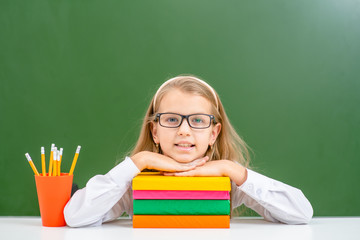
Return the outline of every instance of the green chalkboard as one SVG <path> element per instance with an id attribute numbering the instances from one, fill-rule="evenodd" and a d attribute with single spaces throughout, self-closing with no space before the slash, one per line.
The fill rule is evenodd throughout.
<path id="1" fill-rule="evenodd" d="M 237 1 L 233 0 L 215 1 L 166 1 L 137 1 L 95 0 L 86 1 L 6 0 L 0 2 L 0 197 L 0 215 L 39 215 L 34 177 L 24 155 L 28 151 L 40 169 L 40 147 L 44 146 L 48 157 L 51 143 L 64 148 L 63 169 L 69 169 L 77 144 L 82 146 L 73 180 L 82 188 L 93 175 L 106 173 L 131 149 L 137 138 L 141 121 L 151 97 L 162 82 L 170 77 L 185 73 L 197 75 L 207 81 L 218 91 L 232 123 L 253 150 L 252 166 L 256 171 L 301 189 L 313 204 L 315 216 L 347 216 L 360 215 L 360 194 L 357 185 L 360 181 L 360 109 L 360 2 L 356 0 L 305 0 L 299 1 L 273 0 Z"/>

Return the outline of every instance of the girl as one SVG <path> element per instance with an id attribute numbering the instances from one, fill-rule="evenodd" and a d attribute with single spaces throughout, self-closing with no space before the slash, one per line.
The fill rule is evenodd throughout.
<path id="1" fill-rule="evenodd" d="M 204 81 L 193 76 L 179 76 L 169 80 L 162 84 L 154 96 L 146 113 L 138 141 L 130 156 L 112 169 L 107 174 L 95 176 L 88 181 L 86 187 L 76 192 L 67 204 L 64 210 L 65 220 L 70 227 L 97 226 L 117 218 L 125 212 L 132 215 L 132 194 L 131 185 L 132 179 L 144 169 L 154 169 L 162 172 L 166 175 L 185 176 L 228 176 L 232 181 L 231 200 L 233 209 L 243 204 L 252 209 L 269 221 L 296 224 L 308 223 L 313 214 L 312 206 L 300 190 L 267 177 L 248 169 L 249 155 L 246 144 L 237 134 L 228 119 L 222 104 L 215 90 Z"/>

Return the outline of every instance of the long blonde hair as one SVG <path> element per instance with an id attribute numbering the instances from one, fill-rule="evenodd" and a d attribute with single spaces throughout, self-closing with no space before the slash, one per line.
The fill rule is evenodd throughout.
<path id="1" fill-rule="evenodd" d="M 184 92 L 201 96 L 209 100 L 212 106 L 212 113 L 215 117 L 216 122 L 221 124 L 221 130 L 213 147 L 207 150 L 206 155 L 212 160 L 226 159 L 239 162 L 241 164 L 245 167 L 249 167 L 250 157 L 247 144 L 239 136 L 231 124 L 225 112 L 225 110 L 218 95 L 215 90 L 202 80 L 192 75 L 180 75 L 165 82 L 158 90 L 152 99 L 146 112 L 142 125 L 139 137 L 135 146 L 130 154 L 131 156 L 139 152 L 144 151 L 159 152 L 153 140 L 151 129 L 151 123 L 154 122 L 155 116 L 161 101 L 165 94 L 171 90 L 178 89 Z"/>

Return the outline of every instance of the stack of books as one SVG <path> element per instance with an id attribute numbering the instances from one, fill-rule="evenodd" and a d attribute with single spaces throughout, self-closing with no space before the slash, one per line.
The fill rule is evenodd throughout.
<path id="1" fill-rule="evenodd" d="M 230 228 L 230 194 L 231 186 L 229 177 L 186 177 L 164 176 L 155 172 L 148 172 L 140 174 L 134 178 L 132 183 L 133 195 L 133 228 Z"/>

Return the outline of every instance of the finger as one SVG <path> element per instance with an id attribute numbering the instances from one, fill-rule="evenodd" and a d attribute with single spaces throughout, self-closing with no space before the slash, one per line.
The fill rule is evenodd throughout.
<path id="1" fill-rule="evenodd" d="M 163 172 L 163 175 L 166 176 L 195 176 L 198 171 L 198 169 L 196 168 L 194 169 L 193 169 L 185 171 L 181 171 L 167 172 Z"/>
<path id="2" fill-rule="evenodd" d="M 205 164 L 209 158 L 210 157 L 206 156 L 205 157 L 192 161 L 194 162 L 189 163 L 189 165 L 191 165 L 200 166 Z"/>
<path id="3" fill-rule="evenodd" d="M 163 172 L 161 173 L 165 176 L 174 176 L 174 172 Z"/>
<path id="4" fill-rule="evenodd" d="M 200 160 L 196 163 L 196 167 L 200 167 L 206 164 L 207 163 L 207 159 L 209 157 L 204 158 Z"/>
<path id="5" fill-rule="evenodd" d="M 156 166 L 155 164 L 153 167 L 153 169 L 156 169 L 160 171 L 173 172 L 186 171 L 194 169 L 196 166 L 197 165 L 192 165 L 179 163 L 174 161 L 169 161 L 171 162 L 158 162 Z"/>
<path id="6" fill-rule="evenodd" d="M 196 168 L 198 166 L 194 165 L 190 165 L 186 164 L 188 165 L 181 165 L 172 171 L 170 172 L 180 172 L 192 170 Z"/>
<path id="7" fill-rule="evenodd" d="M 172 173 L 174 174 L 173 176 L 185 177 L 198 176 L 197 173 L 196 169 L 194 170 L 193 170 L 182 172 L 176 172 Z"/>
<path id="8" fill-rule="evenodd" d="M 178 177 L 182 176 L 186 176 L 183 174 L 187 172 L 164 172 L 163 175 L 166 176 L 180 176 Z"/>

